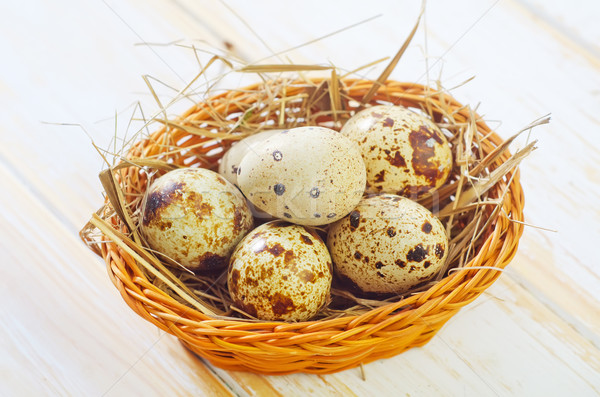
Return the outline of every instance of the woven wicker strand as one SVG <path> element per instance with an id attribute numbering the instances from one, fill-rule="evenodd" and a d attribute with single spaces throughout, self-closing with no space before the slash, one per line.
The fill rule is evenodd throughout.
<path id="1" fill-rule="evenodd" d="M 211 318 L 179 302 L 149 281 L 132 256 L 105 237 L 101 242 L 81 234 L 90 246 L 104 258 L 110 278 L 127 304 L 143 318 L 180 339 L 187 348 L 219 367 L 230 370 L 250 371 L 263 374 L 314 373 L 331 373 L 355 367 L 361 364 L 396 355 L 410 348 L 426 344 L 445 323 L 462 307 L 472 302 L 496 280 L 515 254 L 524 225 L 510 220 L 523 221 L 524 199 L 517 170 L 511 172 L 491 190 L 490 196 L 498 198 L 505 192 L 510 181 L 500 212 L 482 240 L 477 252 L 463 268 L 456 269 L 429 289 L 358 315 L 351 315 L 330 319 L 295 323 L 273 322 L 254 322 L 232 319 Z M 175 145 L 187 136 L 184 146 L 190 147 L 191 164 L 183 155 L 173 159 L 181 165 L 197 165 L 213 169 L 224 152 L 213 150 L 227 144 L 207 137 L 192 136 L 178 129 L 164 127 L 150 137 L 137 143 L 129 153 L 129 158 L 146 158 L 159 155 L 169 146 Z M 450 109 L 456 122 L 468 122 L 472 114 L 447 94 L 418 84 L 389 81 L 380 87 L 371 102 L 384 101 L 416 108 L 429 109 L 434 118 L 443 119 Z M 179 118 L 189 122 L 199 122 L 243 111 L 237 104 L 252 104 L 262 99 L 263 82 L 240 90 L 226 92 L 190 109 Z M 147 175 L 137 166 L 122 168 L 119 175 L 129 203 L 136 207 L 147 183 Z M 477 132 L 482 138 L 481 149 L 485 156 L 502 143 L 502 139 L 477 117 Z M 372 86 L 372 81 L 344 80 L 347 97 L 359 102 Z M 314 85 L 290 84 L 286 87 L 288 96 L 298 95 L 319 84 L 322 80 L 315 80 Z M 117 230 L 124 225 L 112 214 L 110 220 Z M 505 152 L 491 168 L 499 165 L 510 156 Z"/>

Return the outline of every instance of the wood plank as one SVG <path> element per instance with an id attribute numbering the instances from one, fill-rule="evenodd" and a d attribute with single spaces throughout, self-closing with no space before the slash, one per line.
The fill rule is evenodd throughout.
<path id="1" fill-rule="evenodd" d="M 531 85 L 520 92 L 523 99 L 509 107 L 516 109 L 521 104 L 527 109 L 542 113 L 544 104 L 553 107 L 553 122 L 546 128 L 534 134 L 540 141 L 540 149 L 525 161 L 521 169 L 527 203 L 526 214 L 527 221 L 535 225 L 556 229 L 557 234 L 534 229 L 526 230 L 519 252 L 513 266 L 520 274 L 519 279 L 543 301 L 560 313 L 577 329 L 600 346 L 599 285 L 600 263 L 595 252 L 595 242 L 600 234 L 600 214 L 595 204 L 600 198 L 600 182 L 592 164 L 600 164 L 600 138 L 592 132 L 598 128 L 599 120 L 589 116 L 600 106 L 600 99 L 592 87 L 600 85 L 600 60 L 547 23 L 517 4 L 510 4 L 508 11 L 520 16 L 515 26 L 533 26 L 536 36 L 528 35 L 526 29 L 515 29 L 514 34 L 523 38 L 522 44 L 529 48 L 536 48 L 535 59 L 555 59 L 540 67 L 519 64 L 519 70 L 524 70 Z M 520 72 L 515 67 L 506 71 L 514 75 Z M 581 89 L 573 87 L 591 87 Z"/>
<path id="2" fill-rule="evenodd" d="M 85 247 L 78 238 L 53 216 L 43 204 L 28 191 L 16 177 L 0 164 L 0 191 L 12 193 L 0 195 L 0 221 L 5 231 L 0 242 L 2 277 L 0 316 L 0 343 L 3 353 L 0 359 L 0 394 L 13 395 L 179 395 L 231 395 L 230 391 L 214 374 L 170 336 L 166 336 L 152 325 L 139 318 L 124 304 L 115 288 L 109 281 L 101 260 Z"/>
<path id="3" fill-rule="evenodd" d="M 0 157 L 36 195 L 42 196 L 53 213 L 76 230 L 89 219 L 90 213 L 102 203 L 101 188 L 97 176 L 103 165 L 102 160 L 93 147 L 83 127 L 101 149 L 121 148 L 122 142 L 111 143 L 115 135 L 115 114 L 118 113 L 118 138 L 125 139 L 127 125 L 133 113 L 132 105 L 139 100 L 149 112 L 157 107 L 141 76 L 145 74 L 155 75 L 168 85 L 180 89 L 200 70 L 190 51 L 171 47 L 162 48 L 159 53 L 152 47 L 135 45 L 142 42 L 168 42 L 182 38 L 176 28 L 160 16 L 159 11 L 135 6 L 126 2 L 99 2 L 74 4 L 63 0 L 51 4 L 38 1 L 35 12 L 29 12 L 16 4 L 3 7 L 4 22 L 0 27 L 0 49 L 3 53 L 2 76 L 0 80 L 1 136 Z M 175 92 L 156 83 L 159 95 Z M 66 123 L 79 124 L 83 128 L 52 125 L 45 123 Z M 197 25 L 196 31 L 207 39 L 210 35 Z M 31 32 L 45 32 L 46 37 Z M 190 105 L 182 103 L 184 109 Z"/>
<path id="4" fill-rule="evenodd" d="M 600 32 L 597 28 L 597 22 L 600 15 L 600 4 L 597 2 L 591 2 L 583 0 L 578 0 L 567 2 L 556 0 L 549 0 L 545 1 L 535 0 L 518 0 L 518 3 L 536 18 L 542 21 L 576 44 L 580 48 L 593 54 L 596 58 L 600 58 Z"/>

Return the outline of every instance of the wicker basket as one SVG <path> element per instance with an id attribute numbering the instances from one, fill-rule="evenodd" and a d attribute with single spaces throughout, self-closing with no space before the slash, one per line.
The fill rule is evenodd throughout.
<path id="1" fill-rule="evenodd" d="M 483 234 L 470 261 L 428 289 L 360 315 L 348 315 L 339 318 L 296 323 L 248 321 L 210 317 L 180 302 L 152 284 L 133 256 L 106 238 L 99 237 L 88 228 L 82 230 L 82 238 L 105 260 L 110 278 L 126 302 L 135 312 L 161 329 L 179 338 L 187 348 L 221 368 L 268 374 L 284 374 L 296 372 L 317 373 L 330 373 L 350 368 L 379 359 L 394 356 L 412 347 L 425 345 L 445 323 L 462 307 L 473 301 L 494 282 L 515 254 L 523 228 L 522 224 L 508 219 L 523 221 L 523 193 L 519 180 L 518 169 L 510 172 L 489 191 L 490 197 L 497 198 L 503 196 L 503 209 Z M 229 141 L 194 135 L 180 129 L 167 127 L 134 144 L 128 158 L 145 158 L 159 154 L 170 146 L 180 144 L 190 149 L 169 158 L 179 165 L 197 165 L 214 169 Z M 388 102 L 425 110 L 438 122 L 443 122 L 449 111 L 457 122 L 468 122 L 473 114 L 446 93 L 416 84 L 389 81 L 380 87 L 370 101 L 374 103 Z M 192 121 L 196 124 L 215 117 L 237 121 L 248 106 L 264 99 L 266 82 L 223 93 L 193 107 L 180 117 L 180 121 Z M 146 187 L 148 176 L 142 167 L 128 166 L 117 171 L 127 202 L 136 209 L 141 194 Z M 373 85 L 372 81 L 344 80 L 344 98 L 342 106 L 348 109 L 356 106 Z M 482 139 L 480 149 L 483 155 L 489 154 L 503 142 L 500 137 L 475 115 L 477 132 Z M 302 94 L 314 95 L 321 80 L 315 79 L 311 85 L 304 82 L 286 84 L 286 96 L 293 97 Z M 108 216 L 106 205 L 101 214 L 118 230 L 127 233 L 126 227 L 113 210 Z M 284 100 L 280 108 L 288 114 L 296 114 L 297 102 Z M 505 151 L 489 168 L 494 169 L 510 156 Z M 332 117 L 329 112 L 316 120 L 323 123 L 331 123 Z M 301 123 L 302 119 L 294 118 L 295 122 Z M 309 110 L 318 113 L 319 108 Z"/>

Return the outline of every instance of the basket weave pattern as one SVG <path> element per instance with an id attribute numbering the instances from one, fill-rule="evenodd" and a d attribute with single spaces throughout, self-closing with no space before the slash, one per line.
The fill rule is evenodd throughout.
<path id="1" fill-rule="evenodd" d="M 110 241 L 88 241 L 105 260 L 109 276 L 127 304 L 138 314 L 161 329 L 179 338 L 186 347 L 217 366 L 230 370 L 250 371 L 265 374 L 283 374 L 296 372 L 317 373 L 330 373 L 350 368 L 382 358 L 394 356 L 410 348 L 426 344 L 445 323 L 462 307 L 473 301 L 499 277 L 500 271 L 481 267 L 505 268 L 515 254 L 524 225 L 509 220 L 506 215 L 517 221 L 522 221 L 524 199 L 517 169 L 510 173 L 491 190 L 490 197 L 499 198 L 504 194 L 503 209 L 484 235 L 476 253 L 464 267 L 452 272 L 429 289 L 362 314 L 323 320 L 294 323 L 272 322 L 253 322 L 231 319 L 212 318 L 177 301 L 151 283 L 132 256 Z M 214 169 L 223 152 L 215 149 L 228 144 L 210 137 L 193 136 L 179 129 L 165 127 L 135 145 L 129 154 L 129 158 L 147 158 L 164 152 L 167 146 L 181 144 L 191 149 L 173 157 L 173 161 L 182 165 L 197 165 Z M 457 122 L 468 122 L 472 114 L 447 94 L 416 84 L 390 81 L 380 87 L 370 102 L 385 101 L 428 111 L 437 121 L 443 120 L 449 110 Z M 226 119 L 244 111 L 237 104 L 251 104 L 261 100 L 263 85 L 257 84 L 238 91 L 228 91 L 190 109 L 180 119 L 197 124 L 218 116 Z M 130 166 L 118 171 L 127 200 L 135 206 L 147 184 L 147 175 L 140 167 Z M 485 156 L 502 143 L 502 139 L 477 117 L 477 133 L 481 138 L 481 151 Z M 347 97 L 359 101 L 370 90 L 373 81 L 344 80 Z M 308 92 L 310 85 L 290 83 L 285 94 L 290 97 Z M 117 230 L 124 228 L 117 215 L 109 219 Z M 505 152 L 491 168 L 496 167 L 509 157 Z M 329 121 L 331 116 L 323 116 L 323 121 Z M 295 107 L 293 101 L 285 107 Z M 505 193 L 510 177 L 512 181 Z"/>

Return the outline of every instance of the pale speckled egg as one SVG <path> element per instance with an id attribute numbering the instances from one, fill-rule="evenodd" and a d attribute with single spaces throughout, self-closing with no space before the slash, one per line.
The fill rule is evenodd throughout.
<path id="1" fill-rule="evenodd" d="M 315 232 L 302 226 L 276 220 L 262 225 L 250 232 L 238 245 L 231 257 L 228 272 L 228 286 L 231 297 L 237 307 L 254 317 L 265 320 L 304 321 L 314 317 L 328 301 L 332 279 L 332 265 L 330 256 L 325 244 Z"/>
<path id="2" fill-rule="evenodd" d="M 183 168 L 169 172 L 155 180 L 147 190 L 142 203 L 140 229 L 150 248 L 159 252 L 193 271 L 214 271 L 226 266 L 228 258 L 237 244 L 251 229 L 253 225 L 252 215 L 241 192 L 223 177 L 212 171 L 201 168 Z"/>
<path id="3" fill-rule="evenodd" d="M 448 177 L 452 168 L 452 152 L 446 138 L 436 124 L 427 117 L 401 106 L 389 106 L 379 105 L 362 110 L 349 119 L 342 128 L 341 133 L 358 143 L 367 169 L 367 190 L 371 193 L 391 193 L 409 197 L 418 197 L 428 192 L 432 192 L 444 184 Z"/>
<path id="4" fill-rule="evenodd" d="M 322 225 L 334 222 L 348 214 L 360 200 L 365 190 L 366 172 L 364 163 L 356 143 L 333 130 L 321 127 L 300 127 L 283 131 L 267 139 L 244 156 L 238 170 L 238 185 L 250 201 L 258 208 L 278 218 L 301 225 Z"/>
<path id="5" fill-rule="evenodd" d="M 237 185 L 237 171 L 243 157 L 256 146 L 266 139 L 281 131 L 278 128 L 273 130 L 265 130 L 249 136 L 233 144 L 229 150 L 224 154 L 219 164 L 218 173 L 235 185 Z"/>
<path id="6" fill-rule="evenodd" d="M 403 293 L 420 284 L 429 280 L 443 266 L 448 250 L 448 241 L 443 225 L 428 209 L 407 198 L 395 195 L 384 194 L 366 198 L 346 217 L 330 226 L 328 233 L 327 244 L 333 260 L 335 274 L 348 289 L 359 295 L 377 297 Z"/>

